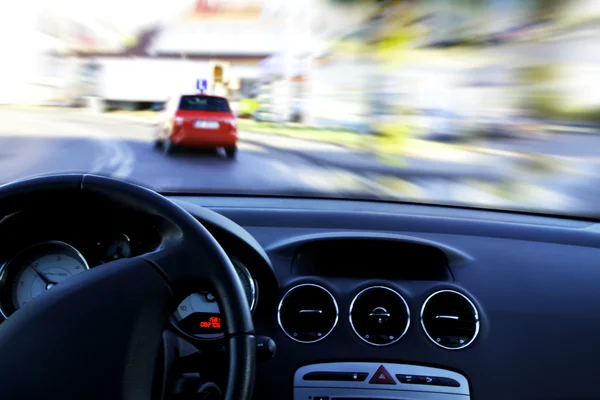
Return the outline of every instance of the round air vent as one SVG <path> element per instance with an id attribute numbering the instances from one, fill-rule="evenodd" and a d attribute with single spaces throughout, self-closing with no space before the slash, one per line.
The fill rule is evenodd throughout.
<path id="1" fill-rule="evenodd" d="M 397 292 L 389 288 L 381 286 L 376 286 L 367 288 L 358 293 L 353 300 L 350 307 L 350 323 L 356 335 L 364 341 L 372 345 L 379 346 L 389 345 L 398 341 L 406 332 L 410 323 L 410 312 L 407 304 L 403 297 Z"/>
<path id="2" fill-rule="evenodd" d="M 423 304 L 421 312 L 421 323 L 424 331 L 429 339 L 437 345 L 445 349 L 454 350 L 465 348 L 474 341 L 479 331 L 479 318 L 477 310 L 472 302 L 465 295 L 453 290 L 441 290 L 430 295 Z"/>
<path id="3" fill-rule="evenodd" d="M 316 342 L 323 339 L 332 331 L 336 324 L 338 319 L 338 307 L 334 297 L 330 292 L 321 286 L 314 284 L 301 284 L 290 289 L 283 297 L 278 308 L 278 322 L 281 328 L 287 336 L 296 341 L 304 343 L 309 343 Z"/>

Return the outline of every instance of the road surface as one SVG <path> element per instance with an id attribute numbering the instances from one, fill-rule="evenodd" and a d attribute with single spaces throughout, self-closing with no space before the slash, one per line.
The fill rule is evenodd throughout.
<path id="1" fill-rule="evenodd" d="M 180 152 L 167 156 L 152 146 L 153 126 L 90 115 L 80 111 L 49 109 L 22 109 L 5 107 L 0 109 L 0 182 L 5 183 L 16 179 L 43 174 L 66 172 L 95 173 L 136 182 L 160 191 L 226 193 L 281 194 L 287 195 L 310 194 L 344 196 L 358 193 L 367 194 L 371 197 L 379 195 L 376 187 L 359 176 L 337 169 L 317 165 L 291 152 L 277 151 L 268 146 L 261 146 L 251 142 L 240 142 L 237 160 L 231 160 L 216 152 Z"/>
<path id="2" fill-rule="evenodd" d="M 551 155 L 546 164 L 560 160 L 560 166 L 549 170 L 536 170 L 525 163 L 522 167 L 511 157 L 496 156 L 492 158 L 479 156 L 455 162 L 455 172 L 435 161 L 424 159 L 414 167 L 391 173 L 389 165 L 360 164 L 351 152 L 342 148 L 266 135 L 254 135 L 242 132 L 237 160 L 231 160 L 215 152 L 180 152 L 169 157 L 152 146 L 153 129 L 152 125 L 125 121 L 108 116 L 93 116 L 81 110 L 0 107 L 0 183 L 31 176 L 63 172 L 95 173 L 136 182 L 159 191 L 228 194 L 260 194 L 371 198 L 454 204 L 464 204 L 494 208 L 531 209 L 546 212 L 600 214 L 600 206 L 596 200 L 600 195 L 600 167 L 596 155 L 600 156 L 600 139 L 593 135 L 583 136 L 555 135 L 539 141 L 496 143 L 489 146 L 511 151 Z M 492 180 L 473 173 L 486 170 L 503 172 L 498 179 Z M 461 169 L 469 172 L 463 177 L 459 176 Z M 577 162 L 579 156 L 585 161 Z"/>

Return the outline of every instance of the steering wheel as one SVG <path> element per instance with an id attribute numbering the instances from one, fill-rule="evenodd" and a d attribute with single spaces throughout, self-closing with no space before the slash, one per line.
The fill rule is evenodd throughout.
<path id="1" fill-rule="evenodd" d="M 94 175 L 56 175 L 21 181 L 0 187 L 0 213 L 7 215 L 31 206 L 54 204 L 74 199 L 83 204 L 100 204 L 115 208 L 134 209 L 165 221 L 169 227 L 158 250 L 132 258 L 111 262 L 74 276 L 25 305 L 0 325 L 0 394 L 5 399 L 151 399 L 156 361 L 165 324 L 179 303 L 204 283 L 209 283 L 214 291 L 224 318 L 224 327 L 229 353 L 229 374 L 224 399 L 249 400 L 252 394 L 255 368 L 255 341 L 251 315 L 241 282 L 225 252 L 207 230 L 192 216 L 174 203 L 155 192 L 129 183 Z"/>

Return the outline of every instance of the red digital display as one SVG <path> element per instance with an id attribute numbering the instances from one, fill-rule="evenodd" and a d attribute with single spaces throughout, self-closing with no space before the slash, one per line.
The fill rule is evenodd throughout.
<path id="1" fill-rule="evenodd" d="M 212 316 L 207 320 L 209 321 L 200 321 L 199 323 L 199 327 L 205 329 L 221 329 L 221 317 Z"/>
<path id="2" fill-rule="evenodd" d="M 220 314 L 197 312 L 189 315 L 178 323 L 180 328 L 190 335 L 198 334 L 210 334 L 223 333 L 224 323 L 219 315 Z"/>

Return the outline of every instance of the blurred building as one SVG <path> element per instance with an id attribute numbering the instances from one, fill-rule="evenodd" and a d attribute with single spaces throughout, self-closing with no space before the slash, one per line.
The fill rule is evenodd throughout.
<path id="1" fill-rule="evenodd" d="M 0 68 L 0 103 L 54 104 L 63 104 L 71 98 L 70 89 L 76 76 L 76 68 L 71 56 L 73 52 L 85 49 L 114 48 L 120 41 L 120 35 L 114 28 L 93 19 L 84 23 L 60 12 L 60 10 L 48 10 L 28 1 L 12 3 L 0 13 L 0 51 L 3 56 L 3 62 Z"/>
<path id="2" fill-rule="evenodd" d="M 277 17 L 284 22 L 284 31 L 277 53 L 265 60 L 261 65 L 261 88 L 259 96 L 261 107 L 256 118 L 269 120 L 303 122 L 311 124 L 326 125 L 353 123 L 355 109 L 360 108 L 360 96 L 365 93 L 364 82 L 365 71 L 354 56 L 343 55 L 334 48 L 340 37 L 352 34 L 356 29 L 362 25 L 374 7 L 370 2 L 357 2 L 350 4 L 339 2 L 316 0 L 309 0 L 300 2 L 281 2 L 278 8 L 270 11 L 268 15 Z M 361 109 L 360 114 L 365 115 Z"/>
<path id="3" fill-rule="evenodd" d="M 126 92 L 125 86 L 131 89 L 122 100 L 163 101 L 167 89 L 160 91 L 160 81 L 168 81 L 170 77 L 180 75 L 181 84 L 174 83 L 169 91 L 196 91 L 196 80 L 211 79 L 211 90 L 221 94 L 246 96 L 254 89 L 259 75 L 259 62 L 281 49 L 282 22 L 265 15 L 263 0 L 190 0 L 188 8 L 182 12 L 156 17 L 157 22 L 147 25 L 136 37 L 129 35 L 139 18 L 132 18 L 130 30 L 122 31 L 83 6 L 75 10 L 68 7 L 34 6 L 26 1 L 13 6 L 0 15 L 0 50 L 5 55 L 0 78 L 0 103 L 79 104 L 87 96 L 110 96 L 114 88 L 122 86 L 118 96 Z M 222 72 L 215 83 L 216 63 Z M 104 16 L 110 20 L 110 12 L 104 9 Z"/>
<path id="4" fill-rule="evenodd" d="M 162 102 L 175 92 L 195 92 L 198 81 L 208 80 L 207 92 L 237 98 L 251 96 L 258 82 L 261 62 L 281 49 L 283 25 L 280 20 L 264 15 L 264 1 L 250 0 L 245 1 L 237 0 L 197 0 L 192 7 L 176 16 L 148 27 L 138 36 L 133 45 L 119 51 L 92 51 L 78 52 L 77 56 L 83 63 L 85 71 L 92 71 L 96 79 L 94 87 L 89 89 L 88 94 L 97 96 L 113 103 L 141 103 Z"/>
<path id="5" fill-rule="evenodd" d="M 192 60 L 218 60 L 227 64 L 230 68 L 229 73 L 237 82 L 238 89 L 232 90 L 246 96 L 259 78 L 259 63 L 279 50 L 281 46 L 281 35 L 283 28 L 281 22 L 274 18 L 266 18 L 263 13 L 263 1 L 220 0 L 214 1 L 198 0 L 196 7 L 191 13 L 185 14 L 174 20 L 161 25 L 159 31 L 146 49 L 146 55 L 153 57 Z"/>

